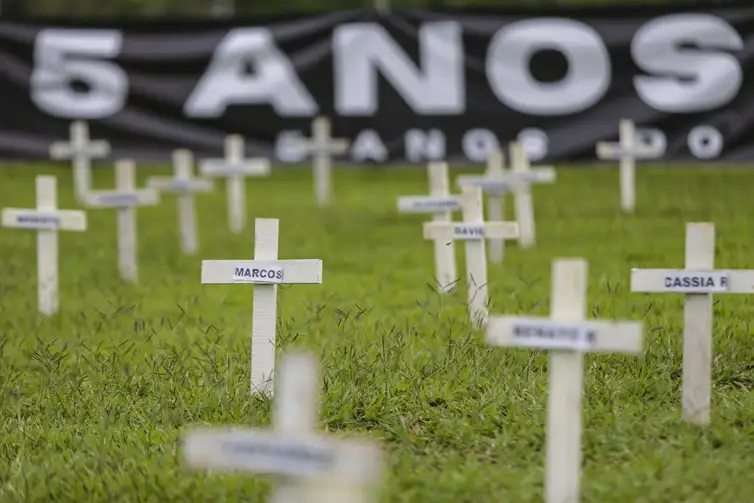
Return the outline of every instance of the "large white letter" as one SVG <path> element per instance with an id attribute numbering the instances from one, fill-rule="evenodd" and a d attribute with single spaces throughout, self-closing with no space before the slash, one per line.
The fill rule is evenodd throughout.
<path id="1" fill-rule="evenodd" d="M 119 55 L 122 47 L 122 33 L 116 30 L 44 29 L 36 36 L 34 51 L 34 67 L 30 77 L 31 99 L 40 109 L 53 116 L 78 119 L 99 119 L 113 115 L 122 109 L 128 94 L 128 77 L 118 65 L 109 61 L 100 61 L 95 58 L 113 58 Z M 76 83 L 83 84 L 87 90 L 77 90 L 72 86 Z"/>
<path id="2" fill-rule="evenodd" d="M 550 18 L 539 18 L 511 23 L 496 33 L 490 42 L 486 63 L 487 76 L 492 90 L 503 103 L 514 110 L 531 115 L 566 115 L 583 111 L 600 100 L 608 89 L 610 78 L 610 62 L 608 53 L 598 33 L 590 27 L 579 21 Z M 534 79 L 528 67 L 532 56 L 543 49 L 551 49 L 562 53 L 568 61 L 568 74 L 558 82 L 541 82 Z"/>
<path id="3" fill-rule="evenodd" d="M 455 22 L 426 23 L 418 31 L 419 56 L 422 72 L 409 58 L 383 27 L 369 23 L 348 24 L 336 28 L 333 40 L 335 83 L 335 107 L 340 116 L 373 115 L 378 108 L 378 86 L 377 69 L 416 113 L 431 115 L 460 114 L 464 111 L 465 92 L 463 68 L 463 52 L 460 26 Z"/>
<path id="4" fill-rule="evenodd" d="M 663 76 L 635 76 L 634 83 L 638 95 L 648 105 L 660 111 L 671 113 L 692 113 L 710 110 L 725 105 L 735 97 L 741 87 L 743 78 L 740 64 L 733 55 L 723 52 L 723 50 L 742 50 L 743 42 L 738 33 L 725 21 L 714 16 L 705 14 L 679 14 L 660 17 L 649 21 L 638 30 L 632 42 L 631 51 L 636 64 L 644 71 Z M 682 48 L 681 43 L 693 44 L 699 48 Z"/>
<path id="5" fill-rule="evenodd" d="M 276 45 L 272 35 L 267 28 L 239 28 L 229 32 L 216 49 L 209 67 L 199 82 L 184 106 L 184 113 L 191 117 L 217 117 L 223 114 L 228 106 L 234 104 L 270 104 L 278 115 L 285 117 L 308 117 L 318 113 L 318 107 L 313 98 L 298 77 L 289 59 Z M 251 63 L 255 71 L 255 75 L 247 75 L 245 69 Z"/>

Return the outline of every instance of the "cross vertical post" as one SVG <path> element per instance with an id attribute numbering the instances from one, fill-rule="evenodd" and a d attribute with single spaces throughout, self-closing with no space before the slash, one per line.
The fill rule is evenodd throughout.
<path id="1" fill-rule="evenodd" d="M 535 225 L 533 203 L 530 185 L 527 183 L 520 183 L 514 189 L 514 201 L 516 216 L 520 231 L 519 238 L 519 245 L 523 248 L 531 248 L 535 243 Z M 531 173 L 531 170 L 527 154 L 522 143 L 518 142 L 512 142 L 509 147 L 513 174 L 518 174 Z"/>
<path id="2" fill-rule="evenodd" d="M 504 162 L 504 155 L 502 149 L 496 148 L 490 152 L 488 157 L 487 166 L 485 177 L 494 180 L 502 180 L 505 173 Z M 491 222 L 500 222 L 504 221 L 504 213 L 505 197 L 503 192 L 497 193 L 490 193 L 487 202 L 487 220 Z M 498 264 L 502 263 L 504 256 L 505 240 L 501 239 L 490 239 L 489 246 L 490 259 L 493 264 Z"/>

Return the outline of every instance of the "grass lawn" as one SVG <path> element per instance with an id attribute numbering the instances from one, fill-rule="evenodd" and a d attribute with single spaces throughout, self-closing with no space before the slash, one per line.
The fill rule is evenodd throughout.
<path id="1" fill-rule="evenodd" d="M 187 472 L 177 447 L 187 425 L 269 425 L 270 402 L 248 399 L 252 286 L 200 285 L 200 260 L 253 257 L 253 217 L 280 218 L 280 258 L 321 258 L 324 262 L 324 284 L 282 287 L 279 294 L 278 342 L 281 348 L 309 348 L 321 356 L 324 376 L 320 429 L 349 436 L 379 438 L 388 454 L 389 467 L 380 502 L 517 503 L 542 502 L 547 381 L 546 352 L 487 348 L 480 333 L 469 328 L 464 290 L 445 299 L 432 292 L 432 243 L 422 240 L 421 217 L 396 214 L 396 196 L 427 193 L 425 170 L 336 170 L 334 203 L 327 210 L 314 207 L 310 172 L 280 169 L 269 178 L 248 181 L 249 225 L 244 236 L 228 232 L 223 183 L 213 194 L 198 197 L 201 253 L 193 259 L 179 253 L 175 201 L 167 194 L 159 206 L 137 210 L 141 281 L 135 286 L 123 284 L 117 275 L 114 210 L 90 210 L 87 233 L 60 232 L 61 314 L 46 320 L 36 315 L 36 240 L 33 232 L 0 228 L 0 502 L 262 502 L 270 483 L 258 478 Z M 617 170 L 560 169 L 557 184 L 534 188 L 538 246 L 528 251 L 509 245 L 503 266 L 489 265 L 491 313 L 548 314 L 551 259 L 580 256 L 590 261 L 589 317 L 645 320 L 646 348 L 643 357 L 592 355 L 586 357 L 582 501 L 597 503 L 751 503 L 754 499 L 754 334 L 748 323 L 754 313 L 754 298 L 740 295 L 716 296 L 712 426 L 703 429 L 680 423 L 682 295 L 631 294 L 627 289 L 631 267 L 683 267 L 685 222 L 710 220 L 717 225 L 717 267 L 754 269 L 754 172 L 741 169 L 644 169 L 638 175 L 636 216 L 624 216 L 619 212 Z M 33 207 L 35 174 L 56 173 L 61 208 L 75 207 L 70 169 L 0 167 L 0 206 Z M 111 171 L 96 171 L 96 188 L 111 187 Z M 457 245 L 459 272 L 463 271 L 463 246 Z M 139 170 L 142 176 L 168 170 Z"/>

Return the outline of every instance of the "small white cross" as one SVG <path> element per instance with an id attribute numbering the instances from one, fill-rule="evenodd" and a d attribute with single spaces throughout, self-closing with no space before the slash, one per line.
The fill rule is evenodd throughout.
<path id="1" fill-rule="evenodd" d="M 461 203 L 463 212 L 463 222 L 426 222 L 423 227 L 424 239 L 442 239 L 447 245 L 452 246 L 454 240 L 466 240 L 466 277 L 468 292 L 468 304 L 471 321 L 477 327 L 486 324 L 488 313 L 487 267 L 485 248 L 485 239 L 514 239 L 518 237 L 518 224 L 511 222 L 484 222 L 482 207 L 482 192 L 480 187 L 466 186 L 462 189 Z"/>
<path id="2" fill-rule="evenodd" d="M 491 316 L 487 328 L 486 340 L 488 345 L 546 349 L 550 351 L 548 369 L 549 374 L 548 413 L 546 440 L 546 503 L 578 503 L 580 487 L 583 377 L 583 352 L 606 352 L 639 353 L 642 348 L 642 324 L 638 322 L 624 322 L 585 320 L 587 284 L 587 262 L 581 259 L 565 260 L 554 260 L 552 275 L 551 318 L 502 316 Z"/>
<path id="3" fill-rule="evenodd" d="M 59 308 L 58 269 L 58 230 L 77 231 L 85 231 L 87 227 L 86 212 L 77 210 L 57 210 L 56 178 L 52 176 L 36 176 L 36 209 L 28 209 L 6 208 L 2 210 L 2 227 L 19 228 L 37 230 L 37 269 L 38 291 L 38 309 L 41 314 L 48 315 L 56 313 Z"/>
<path id="4" fill-rule="evenodd" d="M 313 157 L 314 167 L 313 172 L 316 200 L 318 205 L 325 205 L 329 203 L 332 190 L 331 158 L 335 155 L 341 155 L 347 152 L 350 142 L 345 139 L 331 138 L 331 129 L 330 120 L 326 117 L 316 117 L 312 124 L 312 138 L 300 138 L 296 143 L 297 148 L 301 149 L 306 155 Z"/>
<path id="5" fill-rule="evenodd" d="M 116 189 L 104 191 L 91 191 L 84 195 L 83 200 L 84 204 L 91 208 L 117 208 L 118 250 L 118 258 L 120 275 L 125 281 L 136 282 L 138 278 L 136 221 L 135 216 L 135 206 L 151 206 L 159 203 L 159 193 L 153 189 L 136 189 L 135 161 L 131 160 L 120 160 L 115 162 Z"/>
<path id="6" fill-rule="evenodd" d="M 278 260 L 279 219 L 256 218 L 255 224 L 254 260 L 202 260 L 201 280 L 202 284 L 254 284 L 252 324 L 251 387 L 251 394 L 273 394 L 273 385 L 275 356 L 277 310 L 277 284 L 320 284 L 322 280 L 322 261 L 318 259 Z"/>
<path id="7" fill-rule="evenodd" d="M 90 141 L 87 122 L 75 121 L 70 125 L 70 142 L 57 141 L 52 143 L 49 150 L 50 157 L 57 160 L 61 159 L 72 160 L 74 171 L 74 184 L 76 197 L 80 199 L 91 190 L 91 159 L 107 157 L 110 153 L 110 145 L 107 141 L 101 140 Z"/>
<path id="8" fill-rule="evenodd" d="M 662 156 L 664 151 L 660 147 L 643 143 L 637 137 L 634 122 L 627 119 L 622 119 L 619 124 L 619 143 L 599 142 L 596 146 L 596 153 L 599 160 L 620 160 L 619 167 L 621 206 L 624 212 L 633 212 L 635 208 L 635 160 L 640 159 L 654 159 Z"/>
<path id="9" fill-rule="evenodd" d="M 147 179 L 147 187 L 162 192 L 178 193 L 178 214 L 181 239 L 181 247 L 184 254 L 193 255 L 197 252 L 198 244 L 196 225 L 196 213 L 194 197 L 194 193 L 211 192 L 214 188 L 213 181 L 208 179 L 198 179 L 193 177 L 193 156 L 191 151 L 183 149 L 173 150 L 172 156 L 174 171 L 174 177 L 152 177 Z"/>
<path id="10" fill-rule="evenodd" d="M 512 167 L 512 171 L 504 171 L 501 152 L 499 162 L 494 154 L 489 161 L 492 165 L 484 176 L 458 176 L 457 181 L 458 186 L 472 185 L 477 186 L 496 197 L 499 201 L 489 210 L 498 213 L 497 208 L 499 207 L 500 219 L 494 221 L 502 221 L 502 195 L 509 191 L 513 191 L 516 221 L 519 225 L 520 231 L 518 242 L 524 248 L 529 248 L 535 244 L 535 225 L 533 203 L 530 184 L 553 183 L 556 179 L 556 172 L 552 167 L 546 166 L 531 168 L 525 149 L 520 142 L 512 142 L 509 147 Z M 497 264 L 502 261 L 504 245 L 500 245 L 500 251 L 495 253 L 494 258 Z"/>
<path id="11" fill-rule="evenodd" d="M 398 198 L 398 211 L 402 213 L 432 213 L 434 222 L 452 222 L 452 212 L 461 209 L 460 197 L 449 194 L 448 169 L 447 162 L 433 162 L 428 164 L 429 196 L 402 196 Z M 444 293 L 453 290 L 458 280 L 456 269 L 454 246 L 448 244 L 446 239 L 434 239 L 435 271 L 439 292 Z"/>
<path id="12" fill-rule="evenodd" d="M 243 136 L 238 135 L 228 135 L 225 141 L 225 159 L 207 159 L 200 162 L 200 170 L 203 175 L 213 177 L 225 177 L 226 181 L 229 224 L 230 231 L 237 234 L 241 233 L 245 227 L 246 217 L 245 177 L 269 176 L 270 170 L 269 160 L 262 158 L 244 159 L 245 149 Z"/>
<path id="13" fill-rule="evenodd" d="M 712 327 L 713 323 L 712 294 L 718 293 L 739 294 L 754 294 L 754 270 L 714 270 L 715 230 L 713 223 L 687 223 L 686 233 L 685 269 L 631 269 L 631 291 L 657 293 L 685 293 L 684 322 L 684 342 L 682 370 L 682 397 L 683 419 L 691 423 L 705 425 L 710 422 L 712 351 Z"/>
<path id="14" fill-rule="evenodd" d="M 270 497 L 271 503 L 361 503 L 367 499 L 368 491 L 379 483 L 384 467 L 383 456 L 378 446 L 372 442 L 339 439 L 318 435 L 315 431 L 318 413 L 318 392 L 320 381 L 316 357 L 305 353 L 288 353 L 280 359 L 278 382 L 279 390 L 274 400 L 273 432 L 260 429 L 192 429 L 184 438 L 182 449 L 184 458 L 190 467 L 235 472 L 242 471 L 277 477 L 277 481 Z"/>

